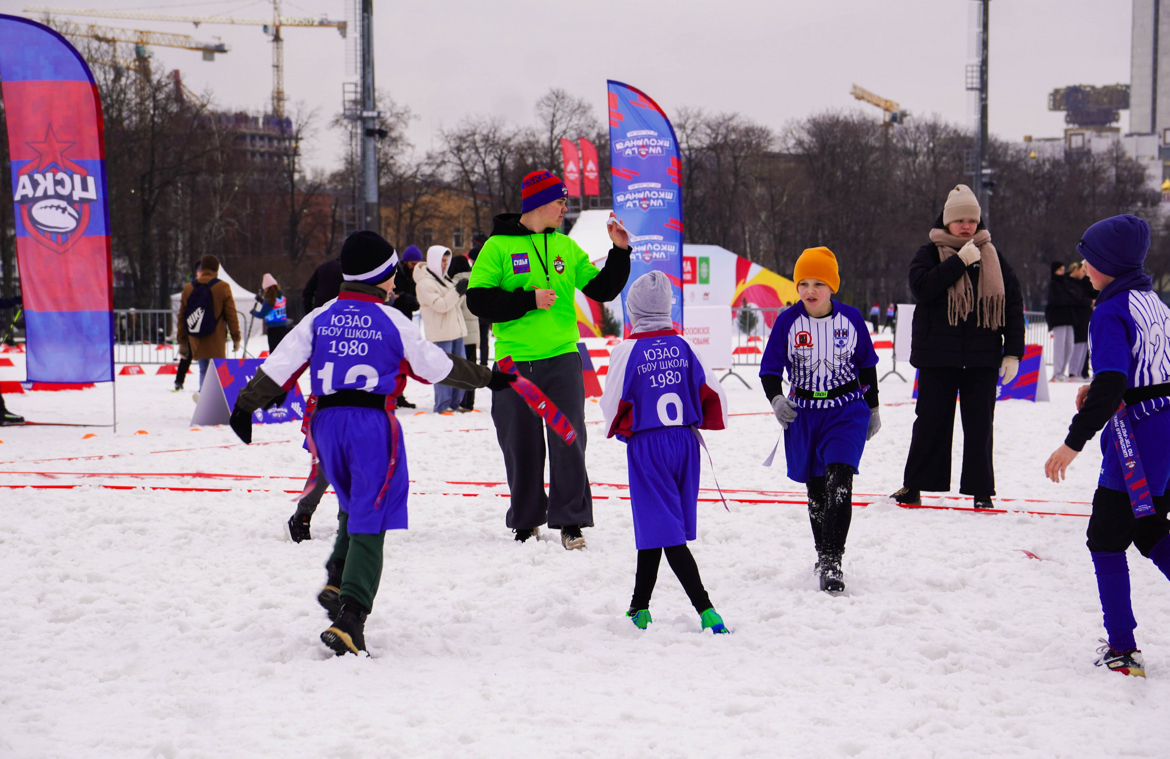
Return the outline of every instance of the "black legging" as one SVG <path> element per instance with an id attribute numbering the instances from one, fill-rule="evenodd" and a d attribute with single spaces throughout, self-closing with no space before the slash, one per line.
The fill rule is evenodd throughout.
<path id="1" fill-rule="evenodd" d="M 853 467 L 846 464 L 834 463 L 826 465 L 824 476 L 811 478 L 807 486 L 809 516 L 818 557 L 839 561 L 844 551 L 851 520 Z"/>
<path id="2" fill-rule="evenodd" d="M 697 565 L 686 544 L 663 548 L 644 549 L 638 550 L 638 555 L 634 594 L 631 601 L 631 609 L 638 610 L 647 609 L 656 583 L 661 556 L 664 551 L 669 564 L 683 587 L 696 611 L 700 613 L 713 607 L 702 583 Z"/>

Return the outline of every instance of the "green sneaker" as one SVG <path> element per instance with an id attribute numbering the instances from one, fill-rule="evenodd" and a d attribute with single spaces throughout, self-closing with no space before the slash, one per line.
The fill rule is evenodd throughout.
<path id="1" fill-rule="evenodd" d="M 723 634 L 731 632 L 726 627 L 721 617 L 713 608 L 709 608 L 701 613 L 702 629 L 711 629 L 714 634 Z"/>
<path id="2" fill-rule="evenodd" d="M 630 609 L 626 614 L 637 628 L 644 630 L 652 623 L 651 613 L 646 609 L 637 610 Z"/>

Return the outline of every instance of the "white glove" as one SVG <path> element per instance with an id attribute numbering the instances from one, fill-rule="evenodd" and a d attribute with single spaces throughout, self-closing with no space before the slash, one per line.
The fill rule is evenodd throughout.
<path id="1" fill-rule="evenodd" d="M 1017 376 L 1019 365 L 1019 359 L 1012 356 L 1005 356 L 1002 361 L 999 371 L 999 375 L 1004 386 L 1009 385 Z"/>
<path id="2" fill-rule="evenodd" d="M 972 241 L 968 241 L 958 252 L 958 256 L 963 260 L 965 266 L 969 266 L 981 259 L 981 251 Z"/>
<path id="3" fill-rule="evenodd" d="M 771 403 L 776 419 L 784 430 L 796 419 L 797 415 L 796 407 L 784 394 L 779 394 L 772 399 Z"/>
<path id="4" fill-rule="evenodd" d="M 881 423 L 879 409 L 876 407 L 870 409 L 870 418 L 866 438 L 867 442 L 881 429 Z"/>

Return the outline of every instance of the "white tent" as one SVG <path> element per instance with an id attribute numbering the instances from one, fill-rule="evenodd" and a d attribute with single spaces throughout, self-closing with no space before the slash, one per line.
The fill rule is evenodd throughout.
<path id="1" fill-rule="evenodd" d="M 256 294 L 242 287 L 229 275 L 221 263 L 217 278 L 229 284 L 232 290 L 233 298 L 239 316 L 241 336 L 245 335 L 254 336 L 262 333 L 263 320 L 249 317 L 249 313 L 256 305 Z M 177 326 L 182 292 L 172 293 L 171 300 L 171 309 L 174 316 L 174 324 Z M 170 338 L 175 339 L 176 335 L 172 334 Z"/>

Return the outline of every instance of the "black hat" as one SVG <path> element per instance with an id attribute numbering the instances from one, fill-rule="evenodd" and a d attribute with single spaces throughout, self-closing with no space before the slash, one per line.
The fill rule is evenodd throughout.
<path id="1" fill-rule="evenodd" d="M 1053 261 L 1051 264 L 1051 274 L 1056 275 L 1059 269 L 1063 268 L 1065 265 L 1064 263 L 1057 261 Z"/>
<path id="2" fill-rule="evenodd" d="M 393 246 L 380 235 L 371 231 L 358 231 L 350 235 L 342 245 L 340 256 L 344 281 L 375 285 L 394 277 L 394 268 L 398 261 L 398 256 Z"/>

